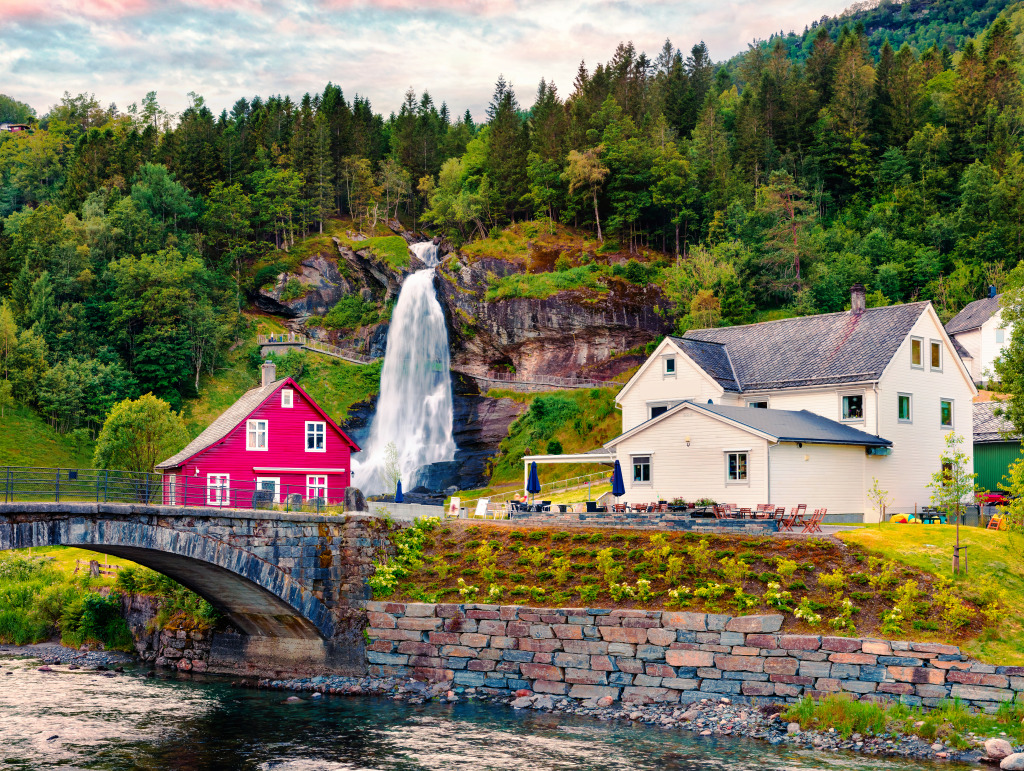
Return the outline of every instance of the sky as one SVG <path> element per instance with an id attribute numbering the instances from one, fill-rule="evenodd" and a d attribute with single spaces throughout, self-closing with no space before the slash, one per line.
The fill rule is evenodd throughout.
<path id="1" fill-rule="evenodd" d="M 581 59 L 590 67 L 610 59 L 619 41 L 630 40 L 653 59 L 667 38 L 685 53 L 697 42 L 704 39 L 714 60 L 722 61 L 775 31 L 801 30 L 814 19 L 841 12 L 850 0 L 491 0 L 297 0 L 283 4 L 261 0 L 0 0 L 0 92 L 32 105 L 41 116 L 65 93 L 94 93 L 104 107 L 113 101 L 121 110 L 154 90 L 163 108 L 176 113 L 189 104 L 188 92 L 197 92 L 216 113 L 243 97 L 319 92 L 329 80 L 341 86 L 349 101 L 356 94 L 369 97 L 375 111 L 386 115 L 400 106 L 406 89 L 429 90 L 436 104 L 445 101 L 456 116 L 467 109 L 480 119 L 500 74 L 513 84 L 523 106 L 531 106 L 539 79 L 552 80 L 567 97 Z"/>

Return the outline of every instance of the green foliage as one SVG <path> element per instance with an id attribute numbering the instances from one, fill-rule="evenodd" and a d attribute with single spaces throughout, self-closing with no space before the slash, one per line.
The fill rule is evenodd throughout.
<path id="1" fill-rule="evenodd" d="M 372 302 L 364 301 L 360 294 L 352 294 L 342 297 L 323 318 L 322 326 L 331 329 L 353 330 L 360 327 L 377 323 L 380 319 L 378 307 Z"/>
<path id="2" fill-rule="evenodd" d="M 168 403 L 150 394 L 146 394 L 135 400 L 126 400 L 116 405 L 105 422 L 98 438 L 93 461 L 95 468 L 147 472 L 151 472 L 156 463 L 174 454 L 189 441 L 181 415 L 173 411 Z"/>

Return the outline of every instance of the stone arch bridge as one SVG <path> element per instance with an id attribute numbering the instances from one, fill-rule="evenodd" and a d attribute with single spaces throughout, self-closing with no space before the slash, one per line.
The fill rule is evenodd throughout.
<path id="1" fill-rule="evenodd" d="M 372 572 L 373 555 L 388 546 L 382 521 L 364 513 L 345 516 L 110 503 L 16 503 L 0 503 L 0 550 L 59 545 L 84 548 L 135 562 L 167 575 L 211 602 L 237 632 L 214 634 L 209 671 L 279 675 L 319 673 L 359 674 L 365 671 L 364 614 L 360 603 L 370 597 L 366 579 Z"/>

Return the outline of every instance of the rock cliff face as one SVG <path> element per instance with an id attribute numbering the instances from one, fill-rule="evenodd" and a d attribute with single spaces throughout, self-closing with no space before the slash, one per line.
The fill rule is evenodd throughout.
<path id="1" fill-rule="evenodd" d="M 439 273 L 438 288 L 450 320 L 453 368 L 476 376 L 511 368 L 525 377 L 613 376 L 636 365 L 633 357 L 620 357 L 624 351 L 644 345 L 669 329 L 655 308 L 666 304 L 659 286 L 638 287 L 623 280 L 611 279 L 607 293 L 586 289 L 564 291 L 546 298 L 508 298 L 495 301 L 485 301 L 489 275 L 504 276 L 517 271 L 517 266 L 502 260 L 486 258 L 470 263 L 452 255 Z"/>

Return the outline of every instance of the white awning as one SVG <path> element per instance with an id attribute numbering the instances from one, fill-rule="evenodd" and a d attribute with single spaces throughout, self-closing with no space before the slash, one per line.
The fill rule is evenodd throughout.
<path id="1" fill-rule="evenodd" d="M 582 453 L 570 453 L 555 455 L 528 455 L 523 458 L 524 463 L 535 462 L 539 464 L 571 464 L 590 463 L 608 465 L 614 465 L 616 457 L 615 452 L 602 450 Z"/>

